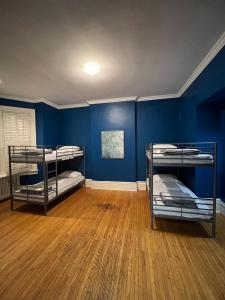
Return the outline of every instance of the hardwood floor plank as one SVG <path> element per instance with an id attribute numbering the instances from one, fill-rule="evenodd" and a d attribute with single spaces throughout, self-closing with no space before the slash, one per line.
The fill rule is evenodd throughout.
<path id="1" fill-rule="evenodd" d="M 158 230 L 151 231 L 150 226 L 150 217 L 148 200 L 144 191 L 132 192 L 81 189 L 69 195 L 62 201 L 51 207 L 47 217 L 42 215 L 40 209 L 33 206 L 20 206 L 12 213 L 9 208 L 9 200 L 0 204 L 0 300 L 31 299 L 137 299 L 225 299 L 225 219 L 222 215 L 218 215 L 217 222 L 217 236 L 215 240 L 208 237 L 205 226 L 194 223 L 169 220 L 157 220 Z"/>

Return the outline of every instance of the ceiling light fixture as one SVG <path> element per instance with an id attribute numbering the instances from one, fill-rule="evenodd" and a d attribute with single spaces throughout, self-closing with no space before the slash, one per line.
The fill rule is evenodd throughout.
<path id="1" fill-rule="evenodd" d="M 100 67 L 97 63 L 93 62 L 87 62 L 84 66 L 84 68 L 85 72 L 92 76 L 98 73 L 100 69 Z"/>

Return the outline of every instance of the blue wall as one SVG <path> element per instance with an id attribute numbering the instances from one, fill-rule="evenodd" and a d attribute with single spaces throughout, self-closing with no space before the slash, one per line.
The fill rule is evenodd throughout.
<path id="1" fill-rule="evenodd" d="M 48 145 L 53 146 L 57 145 L 59 137 L 59 114 L 60 112 L 56 109 L 44 103 L 32 103 L 20 101 L 5 99 L 0 98 L 0 105 L 7 106 L 26 108 L 35 109 L 36 125 L 36 131 L 37 145 Z"/>
<path id="2" fill-rule="evenodd" d="M 221 149 L 222 147 L 221 152 L 223 153 L 221 161 L 220 176 L 221 187 L 220 188 L 221 195 L 220 195 L 223 200 L 225 199 L 225 166 L 224 168 L 225 164 L 225 110 L 224 108 L 221 112 Z M 224 103 L 225 101 L 225 96 L 224 98 Z"/>
<path id="3" fill-rule="evenodd" d="M 218 175 L 217 196 L 222 198 L 221 190 L 220 186 L 222 186 L 222 167 L 224 164 L 224 153 L 222 150 L 222 136 L 224 136 L 224 127 L 220 124 L 221 114 L 218 110 L 225 106 L 223 104 L 225 97 L 223 97 L 223 93 L 225 86 L 225 46 L 191 85 L 182 96 L 182 100 L 180 102 L 180 121 L 179 125 L 180 129 L 180 139 L 187 142 L 200 141 L 214 141 L 218 142 Z M 195 183 L 193 188 L 199 195 L 206 196 L 208 191 L 205 187 L 209 186 L 210 182 L 209 175 L 209 171 L 204 171 L 201 169 L 197 169 L 195 173 Z"/>
<path id="4" fill-rule="evenodd" d="M 147 143 L 210 141 L 217 141 L 219 145 L 218 166 L 218 177 L 222 183 L 225 178 L 225 174 L 222 167 L 225 162 L 225 123 L 225 46 L 214 59 L 185 92 L 180 99 L 163 100 L 140 102 L 124 102 L 93 105 L 89 107 L 58 110 L 43 103 L 37 104 L 4 99 L 0 99 L 0 105 L 6 105 L 33 108 L 36 110 L 37 134 L 37 143 L 53 146 L 57 144 L 78 144 L 85 145 L 87 152 L 87 177 L 96 180 L 134 181 L 145 179 L 145 148 Z M 125 130 L 125 160 L 102 160 L 101 155 L 101 130 Z M 203 175 L 202 170 L 197 170 L 191 179 L 194 184 L 193 188 L 201 195 L 203 188 L 207 185 L 208 179 L 207 171 Z M 225 191 L 223 184 L 218 184 L 218 190 L 219 196 L 224 197 Z"/>
<path id="5" fill-rule="evenodd" d="M 179 101 L 177 99 L 150 101 L 137 102 L 137 180 L 145 180 L 146 164 L 145 153 L 146 145 L 149 143 L 166 143 L 179 142 Z"/>
<path id="6" fill-rule="evenodd" d="M 82 107 L 84 108 L 66 109 L 60 110 L 60 120 L 59 139 L 58 143 L 64 145 L 80 145 L 85 146 L 86 150 L 86 156 L 87 160 L 86 169 L 87 174 L 86 175 L 87 178 L 92 178 L 91 169 L 91 151 L 93 151 L 91 146 L 90 127 L 90 107 Z"/>
<path id="7" fill-rule="evenodd" d="M 38 103 L 36 106 L 36 118 L 37 118 L 36 122 L 38 135 L 37 138 L 37 144 L 42 144 L 46 146 L 54 146 L 58 145 L 59 136 L 60 120 L 60 114 L 59 110 L 52 107 L 43 103 Z M 41 136 L 42 133 L 42 138 Z"/>
<path id="8" fill-rule="evenodd" d="M 217 142 L 218 152 L 217 158 L 218 162 L 220 162 L 222 158 L 221 143 L 221 118 L 220 111 L 213 106 L 209 107 L 202 105 L 197 108 L 197 115 L 196 122 L 197 130 L 196 134 L 198 142 L 205 142 L 209 141 Z M 212 176 L 213 168 L 195 168 L 195 174 L 196 178 L 194 190 L 198 196 L 206 197 L 212 195 L 213 191 L 212 186 Z M 217 196 L 220 197 L 220 178 L 218 178 L 217 183 Z M 222 165 L 218 163 L 218 174 L 220 174 Z"/>
<path id="9" fill-rule="evenodd" d="M 59 140 L 61 144 L 79 144 L 87 146 L 87 177 L 94 180 L 111 181 L 130 181 L 145 180 L 145 170 L 146 166 L 145 155 L 145 148 L 147 143 L 154 142 L 179 142 L 179 103 L 176 98 L 175 99 L 165 100 L 138 102 L 124 102 L 104 104 L 92 105 L 89 107 L 60 110 L 60 138 Z M 101 131 L 106 130 L 125 130 L 125 160 L 106 160 L 101 158 Z"/>
<path id="10" fill-rule="evenodd" d="M 91 160 L 92 178 L 93 180 L 112 181 L 136 181 L 136 147 L 135 120 L 136 116 L 135 111 L 135 102 L 121 102 L 119 103 L 114 103 L 93 105 L 90 107 L 91 123 Z M 116 159 L 110 160 L 101 158 L 101 131 L 105 130 L 124 130 L 125 146 L 125 159 Z"/>
<path id="11" fill-rule="evenodd" d="M 225 46 L 217 55 L 213 60 L 184 93 L 180 102 L 180 109 L 181 115 L 180 122 L 179 127 L 180 125 L 181 139 L 184 141 L 196 141 L 197 139 L 196 132 L 197 134 L 197 109 L 198 105 L 212 97 L 215 94 L 225 87 Z"/>
<path id="12" fill-rule="evenodd" d="M 54 146 L 58 145 L 59 135 L 59 128 L 60 122 L 59 124 L 60 116 L 58 110 L 44 103 L 32 103 L 20 101 L 5 99 L 0 98 L 0 105 L 6 106 L 26 108 L 35 109 L 36 127 L 36 137 L 37 145 Z M 43 173 L 42 166 L 39 165 L 38 168 L 39 171 L 37 175 L 30 176 L 26 178 L 26 176 L 22 178 L 20 182 L 30 184 L 43 180 Z"/>

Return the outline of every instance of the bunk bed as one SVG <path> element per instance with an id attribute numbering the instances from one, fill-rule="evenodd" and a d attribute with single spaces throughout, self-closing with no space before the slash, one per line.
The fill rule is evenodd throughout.
<path id="1" fill-rule="evenodd" d="M 211 223 L 212 227 L 212 237 L 215 237 L 216 229 L 216 157 L 217 147 L 216 143 L 185 143 L 181 144 L 148 144 L 146 151 L 147 164 L 146 173 L 146 177 L 148 196 L 150 202 L 151 222 L 151 228 L 154 229 L 154 218 L 162 218 L 183 220 L 201 222 Z M 167 171 L 176 168 L 178 169 L 178 176 L 181 168 L 194 168 L 197 167 L 205 167 L 212 168 L 212 195 L 208 198 L 199 197 L 180 181 L 178 177 L 180 177 L 173 174 L 167 174 Z M 154 171 L 161 169 L 158 174 Z M 163 174 L 162 170 L 166 170 Z"/>
<path id="2" fill-rule="evenodd" d="M 67 192 L 78 186 L 85 185 L 85 148 L 81 146 L 58 146 L 54 148 L 49 148 L 42 146 L 9 146 L 9 166 L 10 180 L 11 202 L 11 209 L 12 211 L 14 202 L 21 202 L 30 203 L 43 206 L 45 210 L 45 214 L 47 215 L 48 205 L 49 204 L 60 197 Z M 14 185 L 12 178 L 15 174 L 28 176 L 31 174 L 35 174 L 37 183 L 32 184 L 26 184 L 22 183 Z M 72 161 L 79 159 L 79 170 L 71 170 Z M 61 165 L 66 161 L 70 167 L 65 170 L 65 165 Z M 32 166 L 36 166 L 37 172 L 32 171 Z M 18 169 L 18 163 L 22 167 Z"/>

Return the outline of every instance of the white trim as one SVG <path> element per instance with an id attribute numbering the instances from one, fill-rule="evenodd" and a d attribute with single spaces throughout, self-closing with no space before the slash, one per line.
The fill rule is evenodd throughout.
<path id="1" fill-rule="evenodd" d="M 15 107 L 14 106 L 0 105 L 0 109 L 6 111 L 21 112 L 34 114 L 35 116 L 35 109 L 31 108 Z"/>
<path id="2" fill-rule="evenodd" d="M 140 101 L 158 100 L 176 98 L 180 98 L 183 94 L 201 73 L 215 57 L 219 52 L 225 45 L 225 31 L 215 44 L 194 71 L 180 89 L 177 93 L 161 95 L 149 96 L 137 97 L 139 96 L 125 97 L 117 98 L 103 99 L 86 101 L 82 103 L 77 104 L 59 105 L 52 102 L 46 99 L 42 98 L 35 99 L 29 98 L 23 98 L 14 96 L 4 95 L 0 95 L 0 98 L 20 101 L 33 103 L 37 103 L 42 102 L 47 104 L 58 109 L 64 109 L 73 108 L 86 107 L 93 104 L 98 104 L 109 103 L 129 101 L 135 101 L 142 102 Z"/>
<path id="3" fill-rule="evenodd" d="M 32 144 L 35 145 L 36 145 L 36 120 L 35 109 L 29 108 L 23 108 L 19 107 L 7 106 L 1 105 L 0 107 L 0 111 L 4 111 L 5 112 L 9 111 L 17 113 L 19 112 L 24 113 L 29 113 L 31 117 L 31 132 Z"/>
<path id="4" fill-rule="evenodd" d="M 87 103 L 81 103 L 77 104 L 65 105 L 61 105 L 60 104 L 59 109 L 65 109 L 76 108 L 87 107 L 91 106 Z"/>
<path id="5" fill-rule="evenodd" d="M 138 97 L 136 96 L 132 96 L 130 97 L 113 98 L 108 99 L 92 100 L 86 102 L 89 104 L 99 104 L 108 103 L 121 102 L 132 101 L 136 101 Z"/>
<path id="6" fill-rule="evenodd" d="M 225 203 L 222 201 L 220 201 L 220 213 L 224 215 L 225 217 Z"/>
<path id="7" fill-rule="evenodd" d="M 6 95 L 0 95 L 0 98 L 4 99 L 20 101 L 32 103 L 36 103 L 38 102 L 37 99 L 27 98 L 23 98 L 14 96 Z"/>
<path id="8" fill-rule="evenodd" d="M 202 72 L 215 57 L 219 52 L 225 45 L 225 31 L 220 37 L 219 39 L 214 45 L 208 53 L 194 71 L 188 79 L 180 89 L 178 93 L 179 97 L 183 96 L 182 95 L 194 81 Z"/>
<path id="9" fill-rule="evenodd" d="M 61 108 L 60 107 L 60 105 L 58 105 L 44 98 L 39 98 L 38 100 L 37 98 L 37 103 L 43 102 L 44 103 L 57 109 Z"/>
<path id="10" fill-rule="evenodd" d="M 35 146 L 36 144 L 36 120 L 35 109 L 29 108 L 24 108 L 11 106 L 1 105 L 0 108 L 0 115 L 1 113 L 0 120 L 0 147 L 4 150 L 6 146 L 5 143 L 3 131 L 3 113 L 6 112 L 20 113 L 29 114 L 30 118 L 30 136 L 31 140 L 30 141 L 32 146 Z M 37 170 L 37 166 L 36 164 L 32 164 L 32 168 L 31 169 L 32 171 L 36 171 Z M 7 172 L 7 168 L 5 171 Z"/>
<path id="11" fill-rule="evenodd" d="M 127 182 L 109 181 L 98 181 L 87 179 L 86 182 L 86 186 L 91 188 L 94 189 L 112 190 L 131 191 L 137 191 L 137 186 L 136 182 Z"/>
<path id="12" fill-rule="evenodd" d="M 220 213 L 220 205 L 221 201 L 218 197 L 216 200 L 216 212 L 219 213 Z"/>
<path id="13" fill-rule="evenodd" d="M 140 190 L 146 190 L 146 181 L 137 181 L 137 189 Z"/>
<path id="14" fill-rule="evenodd" d="M 174 94 L 158 95 L 152 96 L 138 97 L 137 101 L 140 102 L 144 101 L 157 100 L 169 99 L 173 98 L 177 98 L 180 96 L 176 93 Z"/>
<path id="15" fill-rule="evenodd" d="M 85 186 L 89 188 L 92 186 L 92 179 L 85 179 Z"/>
<path id="16" fill-rule="evenodd" d="M 23 102 L 34 103 L 40 103 L 42 102 L 57 109 L 61 108 L 60 107 L 60 105 L 58 105 L 46 99 L 42 98 L 23 98 L 14 96 L 6 95 L 0 95 L 0 98 L 8 100 L 14 100 Z"/>
<path id="17" fill-rule="evenodd" d="M 220 213 L 224 215 L 225 217 L 225 204 L 221 199 L 217 199 L 216 206 L 217 208 L 216 209 L 217 213 Z"/>

